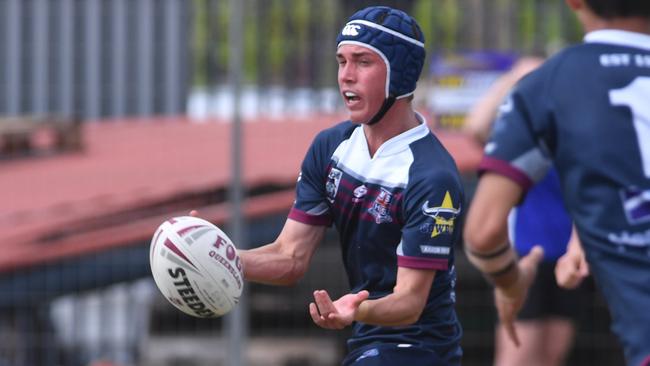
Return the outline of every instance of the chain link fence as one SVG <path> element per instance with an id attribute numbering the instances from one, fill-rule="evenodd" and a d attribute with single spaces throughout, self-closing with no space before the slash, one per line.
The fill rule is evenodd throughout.
<path id="1" fill-rule="evenodd" d="M 229 0 L 0 0 L 0 142 L 0 148 L 10 147 L 7 136 L 28 135 L 26 145 L 34 139 L 21 120 L 74 120 L 78 126 L 144 117 L 187 117 L 200 123 L 228 122 L 232 107 L 227 65 L 232 46 L 228 44 Z M 416 100 L 421 108 L 432 109 L 430 101 L 437 87 L 433 65 L 439 57 L 467 52 L 493 52 L 514 55 L 549 55 L 561 46 L 581 40 L 581 30 L 562 0 L 244 0 L 242 115 L 247 123 L 269 123 L 289 117 L 309 121 L 314 114 L 340 116 L 341 104 L 336 82 L 335 37 L 349 15 L 367 5 L 387 4 L 414 14 L 425 33 L 427 58 Z M 124 267 L 124 259 L 146 256 L 148 242 L 140 242 L 133 250 L 107 261 L 92 257 L 76 265 L 78 280 L 64 289 L 52 285 L 66 276 L 55 264 L 46 264 L 45 276 L 35 279 L 29 269 L 0 274 L 0 366 L 80 365 L 225 365 L 228 349 L 222 333 L 222 320 L 198 320 L 179 313 L 159 295 L 145 268 Z M 249 284 L 251 337 L 247 351 L 249 365 L 336 365 L 343 356 L 347 331 L 327 332 L 312 325 L 307 308 L 313 288 L 327 288 L 335 297 L 348 291 L 336 238 L 331 234 L 317 253 L 307 277 L 292 289 Z M 490 288 L 468 264 L 458 247 L 458 312 L 464 327 L 465 365 L 489 365 L 492 356 L 494 316 Z M 619 348 L 607 330 L 608 314 L 597 292 L 585 302 L 585 312 L 569 365 L 622 364 Z M 283 223 L 282 213 L 265 224 L 249 225 L 250 231 L 269 231 L 260 237 L 273 238 Z M 84 282 L 84 277 L 93 272 L 122 273 L 95 285 Z M 304 138 L 286 130 L 283 142 Z M 470 193 L 475 182 L 470 171 L 465 179 Z"/>

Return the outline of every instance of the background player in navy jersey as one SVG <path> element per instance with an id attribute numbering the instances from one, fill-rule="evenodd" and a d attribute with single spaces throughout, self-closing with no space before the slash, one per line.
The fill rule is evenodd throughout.
<path id="1" fill-rule="evenodd" d="M 461 328 L 455 313 L 455 278 L 453 248 L 459 239 L 464 197 L 461 182 L 454 161 L 428 128 L 423 118 L 413 110 L 410 101 L 425 59 L 424 37 L 416 21 L 404 12 L 386 7 L 370 7 L 354 13 L 337 37 L 338 84 L 351 119 L 323 131 L 315 138 L 303 162 L 297 187 L 296 200 L 282 231 L 273 243 L 241 253 L 247 280 L 282 285 L 295 283 L 306 271 L 312 257 L 328 226 L 333 224 L 339 233 L 343 259 L 352 292 L 332 302 L 326 290 L 316 290 L 309 310 L 314 322 L 323 328 L 339 329 L 352 325 L 355 331 L 348 343 L 349 352 L 343 365 L 459 365 L 461 356 Z"/>
<path id="2" fill-rule="evenodd" d="M 564 198 L 580 238 L 592 273 L 608 304 L 612 317 L 612 329 L 622 344 L 628 365 L 650 365 L 650 247 L 650 109 L 650 2 L 631 0 L 566 0 L 587 31 L 584 44 L 565 49 L 523 79 L 503 105 L 481 165 L 483 172 L 467 221 L 465 236 L 469 260 L 495 283 L 495 304 L 502 322 L 508 327 L 510 336 L 517 339 L 512 323 L 534 275 L 536 260 L 542 255 L 540 250 L 519 261 L 507 240 L 506 218 L 511 208 L 520 202 L 527 189 L 544 175 L 552 161 L 559 173 Z"/>
<path id="3" fill-rule="evenodd" d="M 515 322 L 520 343 L 517 347 L 509 338 L 502 324 L 496 326 L 494 365 L 502 366 L 517 365 L 533 365 L 556 366 L 563 365 L 572 346 L 575 332 L 575 324 L 581 311 L 579 298 L 587 293 L 584 287 L 569 291 L 557 285 L 554 273 L 557 261 L 565 254 L 572 230 L 572 223 L 562 200 L 561 189 L 557 171 L 552 168 L 543 178 L 530 189 L 522 203 L 510 212 L 508 219 L 508 236 L 519 256 L 527 255 L 534 245 L 540 245 L 544 250 L 544 259 L 540 264 L 536 277 L 529 290 L 527 298 Z M 507 72 L 497 79 L 477 102 L 469 113 L 462 130 L 473 137 L 482 145 L 486 143 L 500 104 L 508 95 L 515 83 L 528 73 L 541 65 L 544 60 L 538 57 L 523 57 Z M 569 265 L 561 274 L 580 276 L 584 277 L 588 273 L 574 272 L 574 266 Z M 566 266 L 559 265 L 561 271 Z M 574 235 L 573 240 L 579 240 Z"/>

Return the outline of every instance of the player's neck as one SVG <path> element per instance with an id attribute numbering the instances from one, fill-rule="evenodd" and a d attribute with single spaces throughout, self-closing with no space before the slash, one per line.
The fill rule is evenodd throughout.
<path id="1" fill-rule="evenodd" d="M 414 110 L 409 102 L 405 100 L 399 100 L 394 104 L 380 121 L 370 126 L 365 124 L 363 128 L 366 138 L 371 158 L 382 144 L 392 138 L 412 128 L 416 127 L 419 123 Z"/>
<path id="2" fill-rule="evenodd" d="M 633 32 L 646 34 L 650 34 L 650 19 L 642 17 L 628 17 L 624 18 L 604 19 L 595 17 L 584 23 L 585 30 L 589 32 L 608 29 L 628 31 Z"/>

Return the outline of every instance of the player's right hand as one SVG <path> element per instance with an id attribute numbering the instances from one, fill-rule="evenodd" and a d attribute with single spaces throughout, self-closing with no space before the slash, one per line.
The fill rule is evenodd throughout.
<path id="1" fill-rule="evenodd" d="M 364 290 L 357 293 L 350 293 L 343 296 L 336 301 L 332 301 L 326 290 L 318 290 L 314 292 L 314 301 L 309 306 L 310 314 L 314 323 L 323 328 L 328 329 L 342 329 L 351 324 L 354 320 L 359 308 L 360 304 L 367 299 L 369 295 L 368 291 Z"/>
<path id="2" fill-rule="evenodd" d="M 521 344 L 514 324 L 518 315 L 527 297 L 527 293 L 536 275 L 537 268 L 544 255 L 543 248 L 535 245 L 528 255 L 521 258 L 518 263 L 519 271 L 519 277 L 516 283 L 506 289 L 505 288 L 495 287 L 495 305 L 500 321 L 509 337 L 517 347 Z"/>

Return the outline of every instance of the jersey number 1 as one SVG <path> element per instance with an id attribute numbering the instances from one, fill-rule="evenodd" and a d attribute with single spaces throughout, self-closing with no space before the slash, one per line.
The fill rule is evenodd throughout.
<path id="1" fill-rule="evenodd" d="M 610 103 L 615 106 L 627 106 L 631 109 L 633 120 L 633 125 L 636 131 L 638 143 L 640 150 L 644 173 L 647 178 L 650 178 L 650 77 L 638 77 L 631 83 L 623 88 L 609 91 L 609 95 Z"/>

